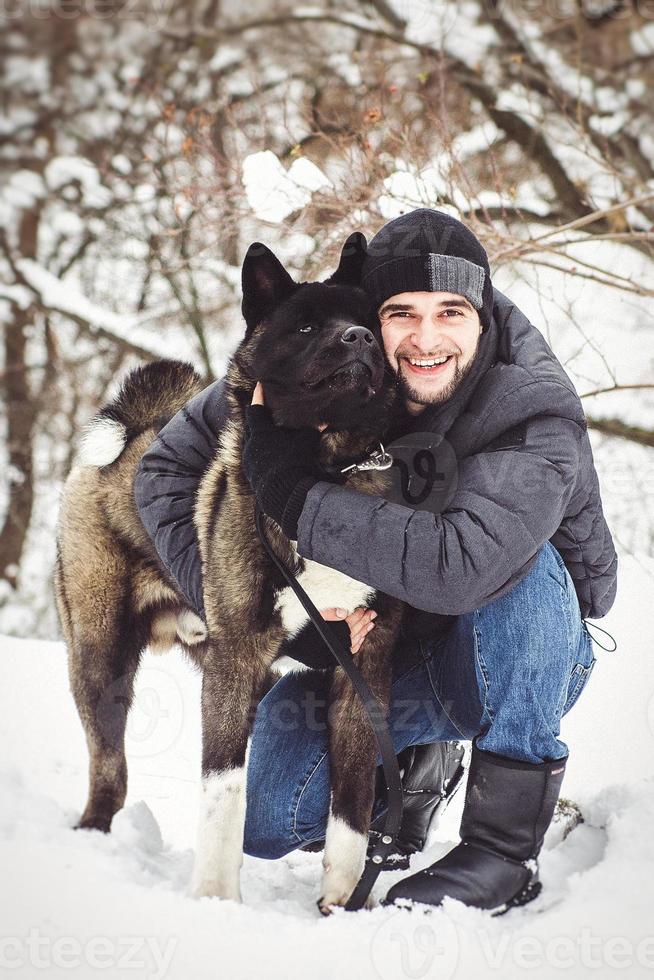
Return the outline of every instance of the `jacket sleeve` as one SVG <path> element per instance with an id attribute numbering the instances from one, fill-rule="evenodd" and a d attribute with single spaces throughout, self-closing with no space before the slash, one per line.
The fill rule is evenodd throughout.
<path id="1" fill-rule="evenodd" d="M 509 449 L 493 448 L 459 460 L 457 489 L 444 510 L 436 514 L 411 508 L 362 492 L 320 481 L 309 492 L 298 524 L 298 551 L 301 556 L 322 563 L 427 612 L 454 615 L 468 613 L 507 592 L 532 566 L 541 547 L 559 528 L 577 476 L 584 427 L 569 418 L 539 415 L 525 421 L 523 444 Z"/>
<path id="2" fill-rule="evenodd" d="M 141 520 L 163 563 L 186 597 L 200 615 L 204 615 L 202 592 L 202 568 L 193 515 L 197 489 L 216 449 L 220 432 L 227 418 L 228 409 L 225 391 L 225 380 L 221 379 L 206 388 L 192 399 L 163 428 L 141 459 L 134 482 L 134 496 Z"/>

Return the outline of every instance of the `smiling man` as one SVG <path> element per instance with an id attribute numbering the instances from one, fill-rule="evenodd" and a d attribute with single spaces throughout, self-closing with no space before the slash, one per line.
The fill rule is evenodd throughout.
<path id="1" fill-rule="evenodd" d="M 385 352 L 403 397 L 392 435 L 442 442 L 455 464 L 455 480 L 436 508 L 422 509 L 353 490 L 316 475 L 316 460 L 292 459 L 292 439 L 282 462 L 265 454 L 266 427 L 256 425 L 256 411 L 244 450 L 244 467 L 261 507 L 297 542 L 298 553 L 405 601 L 412 608 L 394 676 L 389 724 L 397 750 L 465 739 L 473 742 L 460 843 L 433 865 L 394 885 L 385 901 L 414 900 L 437 906 L 447 896 L 484 909 L 504 910 L 534 899 L 540 890 L 536 860 L 555 807 L 569 752 L 559 737 L 561 717 L 577 702 L 595 663 L 585 617 L 603 617 L 615 598 L 617 558 L 603 513 L 583 409 L 570 379 L 537 329 L 492 283 L 486 251 L 466 225 L 441 212 L 421 208 L 388 223 L 370 242 L 360 281 L 379 312 Z M 257 709 L 249 759 L 245 851 L 270 859 L 324 837 L 330 794 L 326 730 L 306 714 L 307 699 L 324 698 L 326 680 L 321 670 L 287 674 L 272 687 Z M 163 559 L 190 596 L 198 586 L 197 547 L 172 535 L 188 514 L 203 467 L 196 460 L 210 457 L 220 426 L 220 389 L 213 385 L 168 425 L 143 459 L 136 489 L 141 515 Z M 359 609 L 347 622 L 355 652 L 374 625 L 371 614 Z M 406 791 L 414 800 L 431 787 L 429 769 Z M 291 731 L 277 722 L 282 708 L 295 719 Z M 178 523 L 170 519 L 172 506 L 180 506 Z"/>

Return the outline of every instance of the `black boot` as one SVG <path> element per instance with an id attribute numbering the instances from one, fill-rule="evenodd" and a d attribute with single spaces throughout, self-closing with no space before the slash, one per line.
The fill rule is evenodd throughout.
<path id="1" fill-rule="evenodd" d="M 403 793 L 403 817 L 395 851 L 388 855 L 381 869 L 386 870 L 408 868 L 410 855 L 423 850 L 431 824 L 442 814 L 461 782 L 465 770 L 463 765 L 464 747 L 460 743 L 437 742 L 429 744 L 409 747 L 398 755 Z M 369 851 L 383 833 L 385 816 L 385 811 L 371 823 L 369 839 Z M 378 798 L 386 798 L 383 787 L 383 770 L 378 770 Z"/>
<path id="2" fill-rule="evenodd" d="M 388 855 L 380 870 L 394 870 L 408 868 L 410 855 L 423 849 L 431 825 L 444 810 L 460 785 L 465 770 L 463 764 L 464 748 L 460 743 L 448 742 L 438 742 L 430 744 L 409 747 L 398 754 L 403 792 L 403 817 L 396 843 L 396 850 Z M 369 834 L 369 851 L 383 833 L 385 811 L 372 822 Z M 386 797 L 382 766 L 377 769 L 376 799 L 385 801 Z M 307 851 L 318 851 L 324 848 L 324 840 L 304 844 L 300 849 Z"/>
<path id="3" fill-rule="evenodd" d="M 568 758 L 537 764 L 522 762 L 479 750 L 474 743 L 461 826 L 461 842 L 444 857 L 429 867 L 399 882 L 391 888 L 382 904 L 388 905 L 402 899 L 438 906 L 446 896 L 456 899 L 468 905 L 501 913 L 516 905 L 522 905 L 536 897 L 541 890 L 536 859 L 542 845 L 544 836 L 553 816 Z"/>

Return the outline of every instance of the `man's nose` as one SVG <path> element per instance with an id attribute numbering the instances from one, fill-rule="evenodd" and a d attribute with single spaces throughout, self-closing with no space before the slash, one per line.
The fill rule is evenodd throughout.
<path id="1" fill-rule="evenodd" d="M 349 346 L 353 353 L 363 351 L 375 344 L 375 340 L 373 334 L 369 329 L 363 326 L 356 325 L 348 327 L 341 335 L 341 342 Z"/>
<path id="2" fill-rule="evenodd" d="M 438 346 L 443 336 L 440 324 L 432 322 L 429 318 L 424 317 L 411 333 L 410 338 L 411 342 L 419 349 L 424 351 L 433 349 Z"/>

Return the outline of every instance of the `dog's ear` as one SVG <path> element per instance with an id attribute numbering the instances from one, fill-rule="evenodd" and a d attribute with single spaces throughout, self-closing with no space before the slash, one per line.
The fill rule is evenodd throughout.
<path id="1" fill-rule="evenodd" d="M 271 250 L 262 243 L 254 242 L 248 249 L 242 267 L 242 313 L 247 325 L 246 340 L 256 325 L 264 318 L 270 315 L 279 304 L 293 293 L 297 285 Z"/>
<path id="2" fill-rule="evenodd" d="M 329 284 L 360 286 L 362 266 L 366 256 L 367 248 L 367 242 L 365 236 L 358 231 L 349 236 L 343 247 L 338 267 L 335 271 L 325 282 Z"/>

